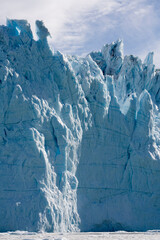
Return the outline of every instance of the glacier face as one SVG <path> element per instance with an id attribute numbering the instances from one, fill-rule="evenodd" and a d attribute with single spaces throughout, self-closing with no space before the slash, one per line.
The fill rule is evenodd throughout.
<path id="1" fill-rule="evenodd" d="M 47 38 L 50 34 L 41 21 L 36 21 L 38 40 L 34 40 L 29 24 L 24 20 L 8 20 L 7 26 L 0 26 L 0 214 L 0 231 L 18 230 L 37 231 L 88 231 L 139 230 L 155 229 L 160 228 L 160 114 L 160 73 L 153 64 L 153 53 L 149 53 L 144 62 L 133 56 L 123 56 L 123 43 L 119 41 L 103 47 L 101 51 L 91 53 L 85 58 L 64 55 L 59 52 L 53 53 L 48 46 Z"/>

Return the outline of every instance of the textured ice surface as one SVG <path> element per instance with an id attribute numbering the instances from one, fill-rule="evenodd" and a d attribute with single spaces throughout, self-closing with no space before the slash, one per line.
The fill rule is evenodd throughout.
<path id="1" fill-rule="evenodd" d="M 64 55 L 59 52 L 53 53 L 48 46 L 47 39 L 49 32 L 41 21 L 36 21 L 38 40 L 34 40 L 29 24 L 24 20 L 8 20 L 7 26 L 0 26 L 0 231 L 12 231 L 19 230 L 36 231 L 40 230 L 49 231 L 107 231 L 120 230 L 141 231 L 160 228 L 160 111 L 160 72 L 156 70 L 153 64 L 153 53 L 149 53 L 144 62 L 133 56 L 123 56 L 123 43 L 119 41 L 103 47 L 102 51 L 90 53 L 86 58 Z"/>

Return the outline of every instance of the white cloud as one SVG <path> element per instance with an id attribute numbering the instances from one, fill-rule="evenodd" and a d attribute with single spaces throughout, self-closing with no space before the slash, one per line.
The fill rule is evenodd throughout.
<path id="1" fill-rule="evenodd" d="M 80 0 L 78 1 L 72 0 L 0 0 L 1 6 L 0 23 L 4 24 L 7 18 L 26 19 L 31 23 L 33 31 L 35 31 L 34 23 L 36 19 L 43 20 L 46 26 L 49 30 L 52 36 L 50 43 L 58 49 L 67 53 L 75 53 L 80 54 L 101 48 L 102 45 L 108 42 L 122 38 L 124 41 L 124 49 L 127 54 L 135 54 L 140 56 L 144 55 L 144 52 L 156 50 L 158 52 L 160 47 L 157 43 L 157 39 L 160 35 L 159 22 L 160 18 L 158 12 L 156 12 L 157 4 L 156 6 L 157 0 L 136 0 L 132 1 L 128 0 Z"/>
<path id="2" fill-rule="evenodd" d="M 77 1 L 73 0 L 38 0 L 22 0 L 6 0 L 1 3 L 1 9 L 3 9 L 0 18 L 0 22 L 4 24 L 6 17 L 20 19 L 26 18 L 31 24 L 35 32 L 34 22 L 37 19 L 43 20 L 51 33 L 53 40 L 57 46 L 61 48 L 61 44 L 62 45 L 66 44 L 66 50 L 68 45 L 72 45 L 75 49 L 76 42 L 77 40 L 77 45 L 83 45 L 87 36 L 87 32 L 91 30 L 88 25 L 89 23 L 94 22 L 104 14 L 110 13 L 115 7 L 117 5 L 116 0 L 111 0 L 107 1 L 101 0 L 92 0 L 88 1 L 84 0 Z"/>

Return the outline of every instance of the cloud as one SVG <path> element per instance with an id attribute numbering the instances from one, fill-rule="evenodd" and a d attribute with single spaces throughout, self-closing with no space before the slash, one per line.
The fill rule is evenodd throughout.
<path id="1" fill-rule="evenodd" d="M 73 48 L 76 50 L 76 45 L 80 48 L 84 48 L 85 41 L 89 36 L 92 30 L 90 26 L 94 27 L 95 22 L 104 15 L 112 12 L 117 4 L 117 0 L 110 0 L 106 1 L 102 0 L 92 0 L 88 1 L 84 0 L 77 1 L 73 0 L 38 0 L 22 0 L 6 0 L 1 3 L 1 9 L 3 9 L 0 18 L 0 22 L 4 24 L 6 17 L 10 18 L 23 19 L 27 19 L 31 23 L 33 31 L 35 31 L 34 21 L 37 19 L 43 20 L 51 33 L 53 39 L 50 42 L 58 48 L 69 52 L 73 52 Z"/>
<path id="2" fill-rule="evenodd" d="M 160 25 L 159 27 L 160 18 L 158 8 L 159 4 L 157 5 L 156 1 L 141 0 L 141 1 L 136 0 L 132 4 L 132 2 L 124 9 L 123 10 L 123 19 L 121 23 L 121 30 L 127 32 L 122 34 L 125 38 L 126 52 L 130 54 L 132 53 L 144 58 L 150 51 L 154 51 L 155 55 L 154 59 L 156 66 L 160 65 L 158 64 L 160 56 L 160 45 L 158 40 L 160 39 Z"/>
<path id="3" fill-rule="evenodd" d="M 49 30 L 53 38 L 49 40 L 50 44 L 55 48 L 62 51 L 62 52 L 81 55 L 92 50 L 100 49 L 105 43 L 109 43 L 120 38 L 124 40 L 124 48 L 126 54 L 133 54 L 141 56 L 144 55 L 144 52 L 156 50 L 157 52 L 160 50 L 157 41 L 160 36 L 159 21 L 160 23 L 159 10 L 159 4 L 158 0 L 136 0 L 132 1 L 128 0 L 88 0 L 90 1 L 82 0 L 77 1 L 73 0 L 20 0 L 6 0 L 1 2 L 1 8 L 0 23 L 4 25 L 6 18 L 26 19 L 31 23 L 33 31 L 35 32 L 35 27 L 34 23 L 36 19 L 43 20 L 46 26 Z"/>

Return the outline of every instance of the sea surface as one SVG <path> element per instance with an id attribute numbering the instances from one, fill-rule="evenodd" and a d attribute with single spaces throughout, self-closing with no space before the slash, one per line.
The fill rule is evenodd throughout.
<path id="1" fill-rule="evenodd" d="M 84 232 L 78 233 L 40 233 L 28 232 L 18 231 L 14 232 L 0 233 L 0 239 L 3 240 L 133 240 L 131 239 L 138 240 L 160 240 L 160 230 L 156 230 L 158 231 L 138 232 L 126 232 L 122 231 L 116 232 L 97 232 L 99 233 L 94 232 L 90 232 L 82 233 Z"/>

